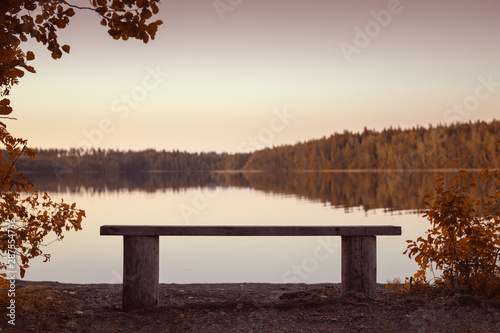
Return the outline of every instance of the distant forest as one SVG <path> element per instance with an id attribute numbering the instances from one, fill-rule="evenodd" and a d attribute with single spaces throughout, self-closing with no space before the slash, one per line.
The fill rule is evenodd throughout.
<path id="1" fill-rule="evenodd" d="M 390 128 L 379 131 L 365 129 L 361 134 L 347 131 L 319 139 L 260 150 L 250 153 L 231 154 L 210 152 L 206 153 L 192 153 L 177 151 L 158 151 L 150 149 L 141 151 L 126 151 L 95 149 L 88 150 L 78 149 L 39 149 L 35 161 L 24 158 L 19 159 L 16 164 L 18 170 L 27 171 L 66 173 L 71 172 L 87 172 L 114 173 L 118 172 L 171 171 L 247 170 L 270 170 L 275 171 L 298 170 L 401 169 L 439 169 L 454 168 L 452 162 L 458 158 L 460 168 L 500 168 L 500 121 L 494 120 L 488 123 L 483 121 L 424 127 L 415 127 L 410 129 Z"/>

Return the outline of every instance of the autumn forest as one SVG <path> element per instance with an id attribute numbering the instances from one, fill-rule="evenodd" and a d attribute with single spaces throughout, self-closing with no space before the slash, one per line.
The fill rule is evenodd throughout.
<path id="1" fill-rule="evenodd" d="M 177 151 L 158 151 L 150 149 L 141 151 L 126 151 L 95 149 L 88 150 L 78 149 L 39 149 L 35 161 L 24 158 L 19 159 L 16 164 L 18 170 L 57 174 L 97 172 L 102 173 L 115 173 L 120 172 L 133 173 L 158 170 L 169 171 L 256 170 L 282 171 L 289 170 L 364 170 L 381 169 L 385 170 L 432 169 L 446 169 L 453 168 L 452 161 L 459 159 L 461 168 L 479 169 L 484 168 L 498 168 L 500 164 L 500 121 L 494 119 L 491 123 L 483 121 L 424 127 L 415 127 L 410 129 L 390 128 L 379 131 L 366 129 L 360 133 L 346 131 L 322 138 L 294 144 L 268 148 L 250 153 L 238 153 L 234 154 L 209 152 L 201 153 L 193 153 Z"/>

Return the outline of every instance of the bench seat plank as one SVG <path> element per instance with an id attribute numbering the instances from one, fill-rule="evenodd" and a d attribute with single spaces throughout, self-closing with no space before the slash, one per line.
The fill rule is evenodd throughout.
<path id="1" fill-rule="evenodd" d="M 101 235 L 142 236 L 366 236 L 389 235 L 401 235 L 401 226 L 298 226 L 209 226 L 197 225 L 193 226 L 179 225 L 103 225 L 100 230 Z"/>

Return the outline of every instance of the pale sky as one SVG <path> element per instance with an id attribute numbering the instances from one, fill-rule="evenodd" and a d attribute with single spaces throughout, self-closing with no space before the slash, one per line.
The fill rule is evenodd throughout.
<path id="1" fill-rule="evenodd" d="M 496 0 L 454 1 L 417 0 L 385 1 L 279 0 L 217 0 L 162 1 L 158 17 L 165 22 L 159 29 L 156 39 L 147 44 L 134 40 L 114 41 L 93 13 L 77 11 L 68 28 L 60 32 L 60 43 L 71 45 L 71 53 L 58 60 L 52 60 L 48 51 L 32 42 L 23 45 L 24 51 L 33 50 L 37 57 L 32 63 L 38 74 L 27 74 L 12 91 L 11 99 L 17 121 L 7 121 L 8 127 L 14 136 L 28 138 L 30 146 L 47 148 L 96 147 L 140 150 L 150 148 L 171 150 L 237 152 L 319 138 L 338 132 L 401 126 L 405 128 L 412 126 L 500 118 L 500 2 Z"/>

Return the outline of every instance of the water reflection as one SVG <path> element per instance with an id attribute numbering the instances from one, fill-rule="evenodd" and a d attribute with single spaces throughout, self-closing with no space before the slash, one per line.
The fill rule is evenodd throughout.
<path id="1" fill-rule="evenodd" d="M 406 241 L 424 235 L 429 224 L 427 220 L 413 213 L 421 207 L 417 194 L 428 192 L 433 185 L 434 172 L 339 172 L 241 173 L 166 173 L 68 175 L 62 179 L 38 174 L 30 175 L 38 190 L 52 192 L 54 198 L 62 197 L 68 202 L 77 202 L 87 213 L 83 229 L 77 233 L 67 233 L 64 241 L 51 244 L 49 251 L 52 256 L 50 263 L 32 261 L 26 276 L 27 280 L 49 280 L 74 283 L 121 283 L 123 254 L 121 237 L 99 236 L 99 226 L 106 224 L 134 225 L 139 224 L 175 225 L 180 224 L 203 225 L 400 225 L 403 231 L 402 236 L 379 236 L 377 242 L 377 281 L 409 276 L 417 270 L 415 262 L 402 254 L 407 245 Z M 315 250 L 322 241 L 319 237 L 259 237 L 255 238 L 235 237 L 161 237 L 160 242 L 160 279 L 161 283 L 286 282 L 286 273 L 294 266 L 302 267 L 314 256 Z M 332 237 L 333 250 L 328 260 L 321 262 L 300 281 L 306 283 L 340 282 L 340 237 Z M 456 172 L 449 172 L 448 177 L 453 177 Z M 485 185 L 478 181 L 478 187 Z"/>
<path id="2" fill-rule="evenodd" d="M 55 175 L 37 174 L 30 175 L 31 179 L 39 190 L 60 193 L 88 193 L 95 195 L 113 192 L 134 191 L 143 191 L 153 193 L 160 190 L 171 190 L 175 192 L 195 188 L 232 187 L 237 188 L 249 188 L 275 195 L 295 196 L 309 200 L 330 205 L 336 208 L 344 208 L 349 212 L 354 206 L 365 210 L 382 209 L 388 211 L 411 210 L 415 211 L 422 208 L 422 200 L 417 195 L 428 193 L 433 186 L 435 172 L 382 171 L 350 172 L 294 172 L 282 173 L 260 172 L 235 173 L 199 172 L 167 172 L 128 174 L 76 174 L 57 179 Z M 485 184 L 478 184 L 480 193 L 486 193 Z M 452 177 L 456 172 L 447 172 L 448 176 Z"/>

